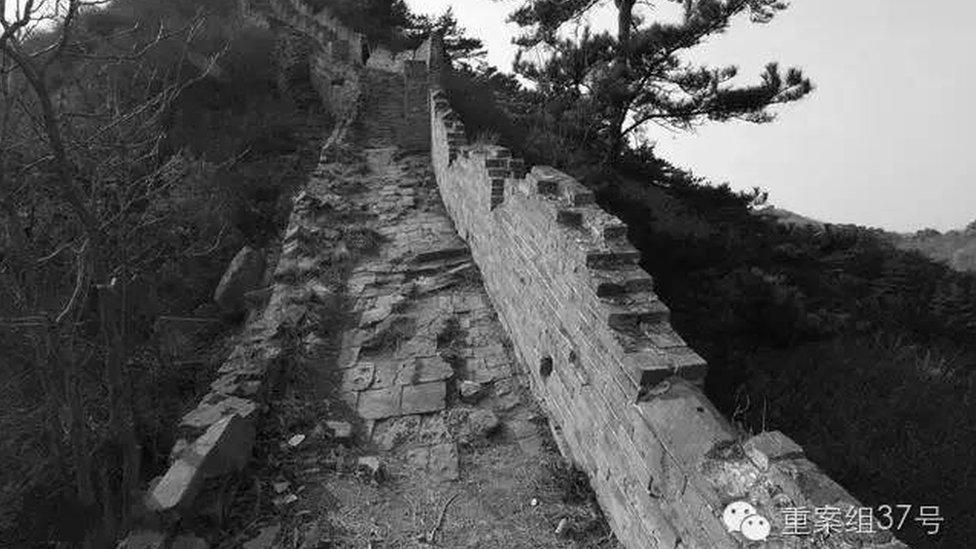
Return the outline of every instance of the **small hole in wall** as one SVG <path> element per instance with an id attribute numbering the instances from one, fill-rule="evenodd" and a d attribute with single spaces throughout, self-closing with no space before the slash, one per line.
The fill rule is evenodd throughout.
<path id="1" fill-rule="evenodd" d="M 574 351 L 570 351 L 569 355 L 568 356 L 568 361 L 573 364 L 577 364 L 578 366 L 578 362 L 579 362 L 577 353 Z"/>
<path id="2" fill-rule="evenodd" d="M 539 368 L 539 372 L 542 378 L 544 379 L 548 378 L 551 374 L 553 369 L 553 363 L 552 358 L 547 356 L 541 359 Z"/>
<path id="3" fill-rule="evenodd" d="M 705 410 L 703 407 L 699 406 L 695 409 L 699 412 L 704 414 Z"/>
<path id="4" fill-rule="evenodd" d="M 647 491 L 650 496 L 654 498 L 661 498 L 662 494 L 659 487 L 655 482 L 655 480 L 652 475 L 649 480 L 647 486 Z"/>

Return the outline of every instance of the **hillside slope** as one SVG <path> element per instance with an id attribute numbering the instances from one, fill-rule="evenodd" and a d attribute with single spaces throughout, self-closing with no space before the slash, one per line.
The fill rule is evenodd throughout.
<path id="1" fill-rule="evenodd" d="M 943 233 L 932 230 L 924 230 L 908 235 L 903 234 L 893 235 L 893 239 L 899 248 L 909 250 L 916 250 L 933 259 L 947 264 L 955 270 L 976 272 L 976 221 L 965 229 L 961 230 L 953 230 Z"/>
<path id="2" fill-rule="evenodd" d="M 929 258 L 941 262 L 958 271 L 976 272 L 976 221 L 961 230 L 952 230 L 942 233 L 933 229 L 920 230 L 914 233 L 899 233 L 888 231 L 878 231 L 888 240 L 901 250 L 917 251 Z M 769 206 L 752 211 L 756 216 L 772 220 L 785 226 L 806 227 L 821 230 L 828 224 L 782 208 Z"/>

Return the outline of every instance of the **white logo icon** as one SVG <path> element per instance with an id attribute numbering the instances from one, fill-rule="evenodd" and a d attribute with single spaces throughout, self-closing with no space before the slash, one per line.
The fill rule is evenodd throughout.
<path id="1" fill-rule="evenodd" d="M 737 501 L 729 504 L 725 509 L 723 513 L 723 521 L 729 532 L 738 532 L 743 521 L 746 517 L 757 514 L 757 510 L 748 501 Z"/>
<path id="2" fill-rule="evenodd" d="M 723 522 L 729 532 L 740 532 L 747 539 L 751 541 L 763 541 L 769 536 L 771 529 L 769 521 L 758 513 L 755 507 L 746 501 L 735 501 L 726 506 L 723 512 Z"/>
<path id="3" fill-rule="evenodd" d="M 740 525 L 740 530 L 744 537 L 751 541 L 763 541 L 769 536 L 771 529 L 769 521 L 765 518 L 757 514 L 753 514 L 745 518 Z"/>

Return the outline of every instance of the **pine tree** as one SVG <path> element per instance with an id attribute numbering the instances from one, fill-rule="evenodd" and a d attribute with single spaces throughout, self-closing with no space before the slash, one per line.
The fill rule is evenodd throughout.
<path id="1" fill-rule="evenodd" d="M 515 42 L 522 47 L 520 53 L 542 44 L 549 46 L 554 53 L 542 64 L 527 62 L 519 55 L 514 70 L 548 93 L 567 95 L 580 101 L 591 102 L 596 115 L 590 121 L 597 126 L 587 133 L 598 134 L 605 164 L 610 164 L 618 159 L 630 135 L 651 122 L 678 129 L 688 129 L 706 120 L 723 121 L 737 119 L 758 123 L 770 122 L 774 117 L 768 106 L 800 100 L 814 89 L 800 69 L 792 68 L 783 74 L 776 63 L 768 63 L 759 82 L 750 86 L 734 86 L 729 82 L 739 73 L 736 66 L 717 67 L 695 66 L 681 62 L 679 55 L 708 37 L 725 31 L 735 16 L 748 12 L 755 23 L 767 23 L 786 5 L 778 0 L 675 0 L 684 4 L 685 14 L 681 23 L 648 22 L 645 15 L 636 11 L 638 0 L 614 0 L 618 16 L 616 34 L 584 32 L 579 40 L 560 39 L 559 32 L 568 22 L 577 21 L 604 0 L 528 0 L 524 6 L 512 13 L 510 20 L 530 30 Z"/>

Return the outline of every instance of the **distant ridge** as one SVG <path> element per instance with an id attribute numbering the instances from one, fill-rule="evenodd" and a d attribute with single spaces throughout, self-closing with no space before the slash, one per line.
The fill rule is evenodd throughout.
<path id="1" fill-rule="evenodd" d="M 785 209 L 772 206 L 768 206 L 753 211 L 753 213 L 758 216 L 773 220 L 781 224 L 805 227 L 813 227 L 819 229 L 823 229 L 826 223 L 807 217 Z"/>
<path id="2" fill-rule="evenodd" d="M 879 230 L 879 235 L 885 238 L 899 249 L 917 251 L 932 259 L 947 264 L 954 270 L 976 272 L 976 220 L 963 229 L 955 229 L 942 233 L 934 229 L 923 229 L 910 234 Z M 827 226 L 839 226 L 810 218 L 785 209 L 772 206 L 767 206 L 753 211 L 754 215 L 771 220 L 784 225 L 799 227 L 810 227 L 821 231 Z M 838 225 L 843 227 L 848 225 Z"/>
<path id="3" fill-rule="evenodd" d="M 896 246 L 902 249 L 916 250 L 933 259 L 947 264 L 955 270 L 976 272 L 976 220 L 962 230 L 952 230 L 942 233 L 934 229 L 924 229 L 914 233 L 904 234 L 891 233 Z"/>

